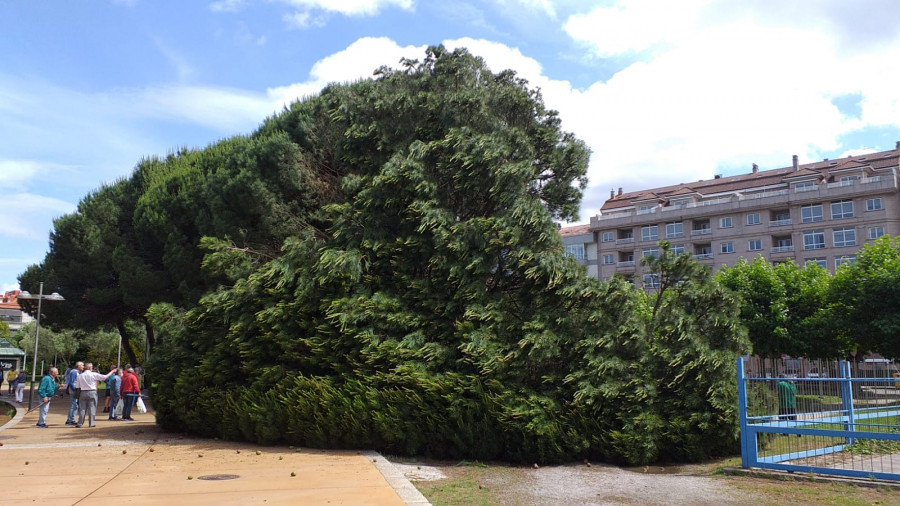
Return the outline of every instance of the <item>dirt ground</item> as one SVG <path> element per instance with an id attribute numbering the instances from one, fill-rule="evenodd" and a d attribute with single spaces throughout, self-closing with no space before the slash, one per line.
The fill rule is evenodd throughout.
<path id="1" fill-rule="evenodd" d="M 900 504 L 900 490 L 872 487 L 862 487 L 825 481 L 817 482 L 797 481 L 786 475 L 783 480 L 743 476 L 727 476 L 717 472 L 722 463 L 673 467 L 651 467 L 630 469 L 600 464 L 587 465 L 583 464 L 534 468 L 466 463 L 455 464 L 435 462 L 428 464 L 413 462 L 395 463 L 435 506 L 455 504 L 514 505 L 723 505 L 743 503 L 804 504 Z"/>

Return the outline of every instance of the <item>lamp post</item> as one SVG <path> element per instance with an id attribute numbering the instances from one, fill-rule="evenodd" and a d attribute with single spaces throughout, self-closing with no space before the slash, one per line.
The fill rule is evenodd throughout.
<path id="1" fill-rule="evenodd" d="M 40 324 L 41 312 L 41 304 L 43 300 L 60 301 L 65 300 L 63 296 L 55 292 L 49 295 L 43 295 L 43 282 L 39 283 L 39 294 L 35 296 L 26 291 L 19 293 L 17 299 L 38 300 L 38 307 L 36 321 L 35 342 L 33 358 L 32 357 L 33 365 L 31 387 L 29 395 L 29 412 L 32 408 L 34 389 L 34 385 L 36 378 L 36 371 L 38 348 Z"/>

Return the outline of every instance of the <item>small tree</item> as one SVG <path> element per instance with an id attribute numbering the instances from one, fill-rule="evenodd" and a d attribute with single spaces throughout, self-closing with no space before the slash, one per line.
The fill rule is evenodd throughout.
<path id="1" fill-rule="evenodd" d="M 860 352 L 871 351 L 892 358 L 900 357 L 900 342 L 897 338 L 900 333 L 900 244 L 886 235 L 863 247 L 856 257 L 856 261 L 842 265 L 836 272 L 828 294 L 835 326 L 845 333 Z"/>

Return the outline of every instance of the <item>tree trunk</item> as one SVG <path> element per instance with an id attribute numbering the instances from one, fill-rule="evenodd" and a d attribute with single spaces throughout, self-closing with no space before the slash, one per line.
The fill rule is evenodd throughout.
<path id="1" fill-rule="evenodd" d="M 154 330 L 149 321 L 145 317 L 144 321 L 147 339 L 147 348 L 145 351 L 145 360 L 149 360 L 156 343 Z M 146 368 L 144 368 L 144 387 L 149 388 L 152 384 L 150 374 L 148 373 Z"/>
<path id="2" fill-rule="evenodd" d="M 119 320 L 117 323 L 117 327 L 122 338 L 122 347 L 126 354 L 129 360 L 129 363 L 133 365 L 137 363 L 136 355 L 131 345 L 129 335 L 128 335 L 123 321 Z"/>

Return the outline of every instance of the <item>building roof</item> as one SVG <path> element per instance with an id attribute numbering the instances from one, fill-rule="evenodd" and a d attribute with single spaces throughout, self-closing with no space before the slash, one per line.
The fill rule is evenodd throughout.
<path id="1" fill-rule="evenodd" d="M 25 352 L 17 347 L 13 346 L 11 342 L 4 338 L 0 338 L 0 356 L 10 357 L 11 356 L 24 356 Z"/>
<path id="2" fill-rule="evenodd" d="M 886 151 L 798 165 L 797 170 L 792 166 L 737 175 L 655 188 L 647 188 L 614 196 L 607 200 L 601 208 L 601 214 L 633 207 L 639 202 L 655 199 L 666 201 L 673 197 L 696 193 L 700 198 L 751 190 L 762 191 L 786 186 L 791 179 L 799 177 L 813 177 L 817 175 L 826 179 L 838 173 L 853 171 L 869 172 L 899 167 L 900 163 L 900 142 L 897 149 Z"/>
<path id="3" fill-rule="evenodd" d="M 5 309 L 22 310 L 18 303 L 17 298 L 20 292 L 19 290 L 14 290 L 5 292 L 0 298 L 0 309 Z"/>
<path id="4" fill-rule="evenodd" d="M 560 237 L 566 237 L 579 235 L 586 234 L 590 234 L 590 226 L 588 223 L 583 225 L 579 225 L 564 227 L 559 230 Z"/>

